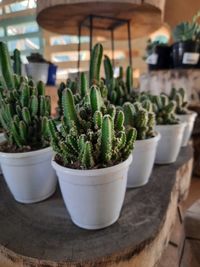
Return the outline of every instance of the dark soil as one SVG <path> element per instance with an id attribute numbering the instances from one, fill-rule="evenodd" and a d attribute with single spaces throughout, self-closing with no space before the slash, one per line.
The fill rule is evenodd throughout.
<path id="1" fill-rule="evenodd" d="M 11 153 L 19 153 L 28 152 L 35 151 L 41 149 L 43 149 L 43 147 L 36 147 L 24 146 L 20 148 L 14 145 L 10 145 L 9 143 L 5 141 L 5 143 L 4 141 L 1 145 L 0 143 L 0 152 Z"/>
<path id="2" fill-rule="evenodd" d="M 89 170 L 84 168 L 83 168 L 80 163 L 80 161 L 75 162 L 66 164 L 67 163 L 64 163 L 63 159 L 57 154 L 55 157 L 55 162 L 63 167 L 69 168 L 72 169 L 83 170 L 81 169 L 87 170 Z M 113 162 L 112 160 L 111 162 L 105 165 L 106 164 L 98 164 L 94 166 L 90 169 L 94 170 L 92 169 L 98 169 L 111 167 L 121 163 L 122 162 L 126 160 L 127 159 L 123 159 Z"/>

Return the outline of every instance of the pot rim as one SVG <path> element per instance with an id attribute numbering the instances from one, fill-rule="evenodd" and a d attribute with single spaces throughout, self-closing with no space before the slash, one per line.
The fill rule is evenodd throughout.
<path id="1" fill-rule="evenodd" d="M 181 123 L 173 124 L 160 124 L 156 125 L 156 128 L 164 128 L 162 129 L 167 128 L 168 130 L 170 126 L 171 129 L 172 127 L 175 128 L 179 128 L 184 126 L 185 128 L 187 124 L 186 122 L 179 122 Z"/>
<path id="2" fill-rule="evenodd" d="M 145 144 L 143 143 L 149 143 L 155 141 L 155 142 L 160 140 L 161 136 L 161 134 L 157 131 L 155 131 L 155 134 L 157 134 L 153 137 L 147 139 L 141 140 L 136 140 L 135 143 L 141 144 L 141 143 Z M 134 153 L 134 150 L 133 151 Z"/>
<path id="3" fill-rule="evenodd" d="M 51 151 L 52 151 L 52 147 L 50 146 L 48 146 L 48 147 L 40 149 L 34 151 L 24 152 L 13 153 L 3 152 L 0 151 L 0 157 L 4 158 L 8 158 L 12 159 L 11 158 L 15 159 L 26 158 L 35 156 L 47 153 Z"/>
<path id="4" fill-rule="evenodd" d="M 184 116 L 182 117 L 186 116 L 184 117 L 191 116 L 195 116 L 195 117 L 199 114 L 197 112 L 189 110 L 190 111 L 186 114 L 176 114 L 179 118 L 179 116 L 181 117 Z"/>
<path id="5" fill-rule="evenodd" d="M 88 176 L 102 176 L 102 175 L 110 173 L 114 171 L 115 172 L 119 169 L 123 168 L 121 167 L 129 166 L 132 161 L 132 154 L 130 154 L 128 158 L 122 162 L 119 163 L 119 164 L 109 167 L 102 168 L 96 169 L 74 169 L 65 167 L 60 165 L 55 161 L 55 157 L 56 155 L 53 156 L 52 159 L 51 163 L 53 167 L 56 171 L 60 171 L 64 173 L 70 173 L 71 175 Z"/>
<path id="6" fill-rule="evenodd" d="M 187 40 L 185 41 L 179 41 L 172 44 L 172 47 L 176 46 L 180 44 L 184 44 L 188 43 L 199 44 L 200 46 L 200 42 L 199 41 L 191 40 Z"/>

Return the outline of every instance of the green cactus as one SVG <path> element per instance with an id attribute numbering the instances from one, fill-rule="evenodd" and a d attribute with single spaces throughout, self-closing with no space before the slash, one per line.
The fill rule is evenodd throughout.
<path id="1" fill-rule="evenodd" d="M 104 68 L 106 81 L 106 85 L 108 86 L 110 82 L 114 77 L 113 67 L 111 61 L 109 57 L 105 55 L 104 58 Z"/>
<path id="2" fill-rule="evenodd" d="M 13 53 L 13 54 L 12 58 L 14 62 L 13 67 L 15 74 L 19 75 L 20 76 L 22 75 L 21 66 L 21 62 L 20 51 L 17 49 L 15 49 Z"/>
<path id="3" fill-rule="evenodd" d="M 89 85 L 85 74 L 86 73 L 82 73 L 79 81 L 77 78 L 75 81 L 70 80 L 72 79 L 67 79 L 66 83 L 62 82 L 59 87 L 57 92 L 58 96 L 57 118 L 57 120 L 61 120 L 61 118 L 63 115 L 62 98 L 62 94 L 65 88 L 66 88 L 71 90 L 73 95 L 74 95 L 74 104 L 79 106 L 83 104 L 83 102 L 86 106 L 90 101 L 90 97 L 94 97 L 90 95 Z M 92 54 L 92 56 L 90 62 L 90 82 L 92 91 L 93 91 L 92 87 L 98 86 L 98 92 L 95 93 L 102 95 L 101 96 L 105 99 L 107 99 L 108 91 L 108 90 L 102 79 L 100 79 L 100 70 L 103 52 L 103 48 L 101 44 L 96 44 L 93 49 Z M 91 102 L 95 105 L 97 104 L 102 105 L 102 103 L 96 103 L 93 101 Z"/>
<path id="4" fill-rule="evenodd" d="M 75 106 L 75 97 L 73 94 L 71 89 L 65 89 L 62 94 L 62 100 L 64 112 L 60 130 L 56 129 L 55 121 L 49 119 L 48 126 L 48 130 L 52 146 L 57 154 L 56 159 L 60 164 L 73 168 L 87 169 L 96 168 L 100 168 L 114 165 L 126 159 L 132 151 L 136 136 L 136 131 L 134 128 L 126 129 L 124 125 L 124 115 L 122 111 L 117 109 L 112 105 L 105 106 L 102 96 L 100 92 L 100 87 L 93 85 L 87 92 L 89 91 L 89 100 L 84 97 Z"/>
<path id="5" fill-rule="evenodd" d="M 165 124 L 163 125 L 172 124 L 176 124 L 179 122 L 175 114 L 176 106 L 177 106 L 175 101 L 174 100 L 170 100 L 166 95 L 162 94 L 160 95 L 154 96 L 150 96 L 153 104 L 153 111 L 155 112 L 156 116 L 156 120 L 157 124 Z"/>
<path id="6" fill-rule="evenodd" d="M 123 80 L 123 69 L 124 68 L 120 67 L 119 72 L 119 76 L 116 78 L 114 78 L 113 67 L 111 61 L 108 56 L 105 56 L 104 63 L 104 69 L 106 80 L 105 78 L 105 83 L 108 89 L 108 100 L 113 104 L 122 106 L 125 102 L 130 101 L 133 99 L 133 82 L 132 69 L 131 67 L 127 67 L 126 74 L 126 81 Z"/>
<path id="7" fill-rule="evenodd" d="M 35 87 L 30 86 L 29 83 L 33 85 L 34 84 L 25 79 L 21 79 L 19 88 L 15 88 L 11 91 L 7 90 L 0 92 L 0 121 L 4 129 L 5 133 L 7 137 L 9 147 L 13 147 L 17 151 L 26 151 L 39 149 L 49 146 L 49 141 L 47 123 L 50 116 L 51 109 L 50 98 L 49 96 L 45 96 L 44 86 L 41 82 Z"/>
<path id="8" fill-rule="evenodd" d="M 123 105 L 123 109 L 125 117 L 125 125 L 134 127 L 137 131 L 137 140 L 142 140 L 150 138 L 154 136 L 155 134 L 155 123 L 156 125 L 155 115 L 152 111 L 152 103 L 148 101 L 148 109 L 144 109 L 147 104 L 146 102 L 142 103 L 136 102 L 133 104 L 127 102 Z"/>
<path id="9" fill-rule="evenodd" d="M 132 68 L 129 66 L 128 65 L 126 72 L 126 84 L 128 91 L 129 95 L 133 87 L 133 79 Z"/>
<path id="10" fill-rule="evenodd" d="M 172 100 L 176 101 L 177 106 L 176 107 L 176 114 L 180 114 L 180 115 L 184 114 L 188 114 L 188 112 L 189 112 L 187 108 L 188 104 L 189 103 L 185 100 L 186 96 L 185 90 L 182 88 L 178 89 L 178 90 L 174 88 L 172 88 L 169 98 Z"/>
<path id="11" fill-rule="evenodd" d="M 15 88 L 14 76 L 12 75 L 14 74 L 13 71 L 11 63 L 11 61 L 7 46 L 5 43 L 1 42 L 0 43 L 0 71 L 5 81 L 7 88 L 7 89 L 11 90 Z"/>
<path id="12" fill-rule="evenodd" d="M 92 54 L 90 62 L 90 87 L 95 81 L 98 84 L 100 81 L 100 70 L 102 61 L 103 51 L 103 46 L 99 43 L 97 43 L 94 47 L 92 51 Z"/>

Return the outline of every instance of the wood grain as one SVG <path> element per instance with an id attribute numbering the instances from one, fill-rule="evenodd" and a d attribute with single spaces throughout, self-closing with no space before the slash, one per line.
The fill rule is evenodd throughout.
<path id="1" fill-rule="evenodd" d="M 182 150 L 176 163 L 171 165 L 159 166 L 155 168 L 152 175 L 149 183 L 144 187 L 133 190 L 128 190 L 126 196 L 121 216 L 117 223 L 110 227 L 99 231 L 88 231 L 80 229 L 73 225 L 66 210 L 59 191 L 51 198 L 38 204 L 24 205 L 16 203 L 10 194 L 1 176 L 0 183 L 0 266 L 5 267 L 9 266 L 18 267 L 27 266 L 36 267 L 79 267 L 84 266 L 88 267 L 111 266 L 123 267 L 127 266 L 136 267 L 153 267 L 159 259 L 164 249 L 167 245 L 173 226 L 176 215 L 178 199 L 185 194 L 187 188 L 182 188 L 183 192 L 180 192 L 179 186 L 182 179 L 190 181 L 190 175 L 192 167 L 192 156 L 193 152 L 191 147 L 187 147 Z M 183 169 L 185 173 L 183 177 L 179 176 L 183 174 Z M 183 184 L 188 186 L 188 182 Z"/>
<path id="2" fill-rule="evenodd" d="M 131 20 L 131 29 L 132 37 L 135 38 L 141 37 L 149 34 L 158 29 L 162 24 L 161 17 L 165 2 L 165 0 L 153 0 L 149 1 L 135 0 L 126 0 L 122 1 L 116 0 L 75 0 L 41 0 L 37 2 L 37 21 L 41 27 L 49 31 L 61 34 L 71 34 L 78 35 L 78 26 L 88 15 L 96 15 L 112 17 Z M 127 25 L 117 28 L 114 35 L 116 39 L 127 39 Z M 94 19 L 94 25 L 104 27 L 109 27 L 113 21 L 107 20 L 102 20 Z M 100 30 L 94 29 L 94 36 L 102 36 L 110 39 L 110 31 Z M 89 35 L 89 31 L 87 27 L 82 27 L 82 35 Z"/>

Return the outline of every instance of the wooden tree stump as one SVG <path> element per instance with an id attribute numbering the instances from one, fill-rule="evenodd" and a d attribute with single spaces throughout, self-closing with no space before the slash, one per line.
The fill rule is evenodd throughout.
<path id="1" fill-rule="evenodd" d="M 192 105 L 194 106 L 190 106 L 190 109 L 196 112 L 197 112 L 198 115 L 195 122 L 192 138 L 193 139 L 194 153 L 194 172 L 193 170 L 194 175 L 200 177 L 200 105 Z"/>
<path id="2" fill-rule="evenodd" d="M 131 24 L 132 38 L 136 38 L 145 36 L 157 30 L 162 24 L 162 14 L 165 4 L 165 0 L 122 0 L 124 1 L 118 0 L 41 0 L 37 2 L 37 21 L 41 27 L 49 31 L 61 34 L 69 34 L 78 35 L 78 29 L 80 22 L 90 15 L 94 15 L 112 17 L 119 19 L 131 20 Z M 111 20 L 107 19 L 103 20 L 97 19 L 94 22 L 94 36 L 102 36 L 110 39 L 110 31 L 100 30 L 99 27 L 110 28 L 111 26 Z M 115 39 L 123 39 L 127 40 L 128 37 L 127 32 L 127 25 L 125 25 L 117 28 L 114 33 Z M 82 35 L 89 35 L 89 27 L 82 27 Z"/>
<path id="3" fill-rule="evenodd" d="M 177 205 L 179 201 L 186 197 L 190 182 L 193 160 L 193 151 L 191 147 L 187 147 L 182 149 L 177 162 L 173 164 L 155 167 L 150 180 L 146 186 L 137 189 L 127 190 L 125 201 L 120 218 L 114 225 L 105 229 L 97 231 L 89 231 L 81 229 L 73 225 L 66 210 L 59 191 L 52 197 L 47 200 L 37 204 L 23 205 L 15 202 L 4 182 L 3 177 L 0 180 L 0 266 L 7 267 L 83 267 L 100 267 L 105 266 L 114 267 L 151 267 L 155 266 L 168 242 L 176 215 Z"/>

